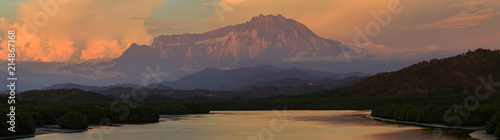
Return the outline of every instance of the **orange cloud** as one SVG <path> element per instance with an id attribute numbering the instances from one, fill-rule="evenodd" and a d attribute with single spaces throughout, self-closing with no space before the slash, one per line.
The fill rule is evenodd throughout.
<path id="1" fill-rule="evenodd" d="M 95 0 L 69 1 L 66 3 L 59 3 L 57 8 L 49 7 L 50 11 L 44 10 L 44 5 L 39 5 L 39 0 L 32 0 L 25 2 L 20 2 L 17 14 L 19 22 L 8 24 L 6 18 L 0 18 L 0 30 L 7 30 L 12 27 L 17 30 L 17 36 L 16 41 L 20 51 L 18 54 L 20 60 L 28 61 L 61 62 L 78 62 L 84 60 L 103 58 L 114 58 L 120 56 L 123 51 L 126 50 L 131 43 L 148 44 L 152 38 L 148 33 L 144 25 L 145 18 L 152 14 L 154 9 L 162 5 L 162 0 L 156 0 L 139 2 L 132 0 L 108 1 Z M 25 23 L 29 23 L 35 27 L 37 34 L 28 34 L 33 30 L 22 30 L 23 25 L 28 25 Z M 7 46 L 2 43 L 1 47 L 4 54 Z M 6 59 L 6 56 L 1 56 L 0 59 Z M 26 19 L 30 22 L 26 22 L 22 19 Z"/>
<path id="2" fill-rule="evenodd" d="M 84 60 L 93 59 L 108 58 L 116 56 L 119 56 L 122 51 L 120 48 L 120 44 L 115 40 L 98 40 L 94 41 L 90 41 L 86 46 L 88 46 L 89 47 L 85 50 L 82 50 L 81 53 L 80 59 Z"/>

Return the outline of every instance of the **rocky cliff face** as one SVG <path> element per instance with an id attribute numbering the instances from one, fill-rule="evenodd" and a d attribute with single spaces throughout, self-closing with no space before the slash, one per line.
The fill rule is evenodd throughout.
<path id="1" fill-rule="evenodd" d="M 288 19 L 280 15 L 259 15 L 244 23 L 230 26 L 200 34 L 162 35 L 155 38 L 151 45 L 141 45 L 133 44 L 119 57 L 111 61 L 94 64 L 92 63 L 85 63 L 74 65 L 70 65 L 58 68 L 58 70 L 84 76 L 97 75 L 93 77 L 103 77 L 106 75 L 112 75 L 105 78 L 112 80 L 138 82 L 147 74 L 145 68 L 149 67 L 154 68 L 158 65 L 162 67 L 162 71 L 166 71 L 170 73 L 169 80 L 175 79 L 208 67 L 213 68 L 237 68 L 243 66 L 252 66 L 258 64 L 271 64 L 275 65 L 284 64 L 288 67 L 294 67 L 293 63 L 285 62 L 291 58 L 326 57 L 336 57 L 341 53 L 340 42 L 319 37 L 304 25 L 292 19 Z"/>
<path id="2" fill-rule="evenodd" d="M 157 48 L 161 54 L 161 58 L 170 60 L 186 68 L 223 67 L 231 67 L 236 65 L 241 61 L 249 60 L 264 61 L 281 61 L 287 58 L 299 55 L 310 55 L 335 56 L 340 53 L 339 42 L 322 38 L 316 35 L 304 25 L 292 19 L 288 19 L 280 15 L 260 15 L 245 23 L 230 26 L 200 34 L 167 35 L 163 35 L 156 37 L 151 45 L 152 48 Z"/>

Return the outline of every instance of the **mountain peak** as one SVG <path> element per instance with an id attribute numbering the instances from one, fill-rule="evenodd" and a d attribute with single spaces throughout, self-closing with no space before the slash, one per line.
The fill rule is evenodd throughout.
<path id="1" fill-rule="evenodd" d="M 319 37 L 303 24 L 293 19 L 287 18 L 280 14 L 274 15 L 265 15 L 261 14 L 252 18 L 248 21 L 240 24 L 232 25 L 203 33 L 168 35 L 161 35 L 155 38 L 150 46 L 144 45 L 133 44 L 118 58 L 112 61 L 113 66 L 112 70 L 121 71 L 124 69 L 128 71 L 133 72 L 130 68 L 130 62 L 137 62 L 137 70 L 144 71 L 144 67 L 158 64 L 167 65 L 171 69 L 169 72 L 175 71 L 181 73 L 186 73 L 190 70 L 200 70 L 208 67 L 223 68 L 227 67 L 232 68 L 237 67 L 241 64 L 248 62 L 255 64 L 290 63 L 285 61 L 291 59 L 304 59 L 298 57 L 325 56 L 335 57 L 341 53 L 340 46 L 340 42 Z M 137 59 L 139 55 L 142 59 Z"/>
<path id="2" fill-rule="evenodd" d="M 267 15 L 260 14 L 259 16 L 256 16 L 251 19 L 251 23 L 252 21 L 256 22 L 271 21 L 282 21 L 289 20 L 280 14 L 276 15 L 276 16 L 271 14 Z"/>
<path id="3" fill-rule="evenodd" d="M 261 32 L 265 32 L 272 35 L 284 35 L 294 35 L 296 35 L 294 34 L 306 36 L 304 37 L 316 36 L 312 31 L 303 24 L 293 19 L 289 19 L 280 14 L 276 15 L 271 15 L 273 14 L 266 15 L 260 14 L 259 16 L 255 16 L 249 21 L 243 24 L 240 24 L 240 27 L 247 27 L 260 29 Z"/>

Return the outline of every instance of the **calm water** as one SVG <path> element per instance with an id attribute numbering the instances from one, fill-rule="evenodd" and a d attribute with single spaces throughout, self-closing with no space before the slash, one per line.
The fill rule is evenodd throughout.
<path id="1" fill-rule="evenodd" d="M 440 139 L 444 140 L 465 139 L 470 139 L 467 132 L 436 129 L 405 125 L 382 122 L 369 119 L 364 116 L 370 113 L 369 111 L 288 111 L 279 110 L 275 111 L 213 111 L 209 114 L 195 115 L 162 116 L 160 123 L 138 125 L 125 125 L 118 127 L 101 127 L 93 128 L 81 133 L 63 133 L 43 135 L 27 139 L 42 139 L 53 140 L 80 139 L 84 140 L 91 139 L 112 139 L 126 140 L 133 139 L 162 139 L 185 140 L 201 139 L 206 140 L 293 140 L 324 140 L 345 139 L 400 140 L 429 140 Z"/>

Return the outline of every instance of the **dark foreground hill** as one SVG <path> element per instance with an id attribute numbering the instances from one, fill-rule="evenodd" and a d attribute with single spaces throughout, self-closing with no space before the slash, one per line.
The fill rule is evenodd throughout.
<path id="1" fill-rule="evenodd" d="M 429 61 L 423 61 L 393 72 L 389 72 L 379 73 L 373 76 L 366 78 L 347 87 L 340 89 L 335 89 L 316 92 L 317 93 L 310 96 L 349 96 L 398 95 L 430 95 L 471 94 L 475 93 L 476 88 L 479 87 L 485 90 L 490 86 L 495 87 L 500 86 L 499 82 L 500 76 L 500 50 L 476 49 L 478 50 L 471 51 L 451 57 L 442 59 L 433 59 Z"/>
<path id="2" fill-rule="evenodd" d="M 45 90 L 34 90 L 26 91 L 21 93 L 16 96 L 19 100 L 40 101 L 84 101 L 88 102 L 99 101 L 113 101 L 115 98 L 111 96 L 107 96 L 93 92 L 87 91 L 85 91 L 81 89 L 49 89 Z"/>

